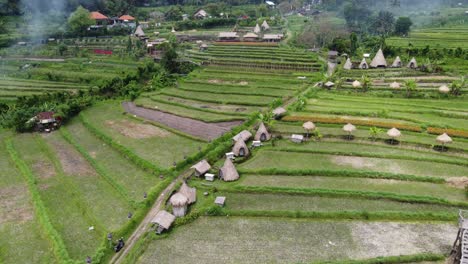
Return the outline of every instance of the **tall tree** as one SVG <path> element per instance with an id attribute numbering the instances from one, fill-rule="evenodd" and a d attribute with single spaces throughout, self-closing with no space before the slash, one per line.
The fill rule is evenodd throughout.
<path id="1" fill-rule="evenodd" d="M 406 36 L 408 34 L 413 23 L 409 17 L 399 17 L 396 22 L 395 25 L 395 34 L 402 36 Z"/>
<path id="2" fill-rule="evenodd" d="M 69 16 L 68 21 L 68 26 L 70 30 L 76 34 L 81 35 L 81 36 L 85 35 L 87 30 L 90 26 L 94 24 L 94 22 L 90 17 L 90 12 L 86 9 L 81 6 L 77 6 L 79 7 Z"/>
<path id="3" fill-rule="evenodd" d="M 391 12 L 385 11 L 380 11 L 377 16 L 373 24 L 373 29 L 377 34 L 384 35 L 389 35 L 394 29 L 395 20 L 394 16 Z"/>

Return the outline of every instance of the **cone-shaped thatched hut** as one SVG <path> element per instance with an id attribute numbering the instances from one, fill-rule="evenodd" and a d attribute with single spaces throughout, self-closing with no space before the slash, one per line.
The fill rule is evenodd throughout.
<path id="1" fill-rule="evenodd" d="M 439 87 L 439 91 L 440 93 L 444 93 L 446 94 L 450 92 L 450 88 L 446 85 L 443 85 Z"/>
<path id="2" fill-rule="evenodd" d="M 358 80 L 355 80 L 352 84 L 353 88 L 358 88 L 362 87 L 361 81 L 360 83 Z"/>
<path id="3" fill-rule="evenodd" d="M 188 198 L 188 204 L 192 204 L 192 203 L 196 202 L 196 188 L 192 188 L 188 186 L 184 181 L 181 187 L 180 186 L 179 192 Z"/>
<path id="4" fill-rule="evenodd" d="M 409 63 L 408 62 L 407 68 L 414 69 L 416 69 L 418 67 L 416 59 L 413 57 Z"/>
<path id="5" fill-rule="evenodd" d="M 233 152 L 235 156 L 245 157 L 249 155 L 249 150 L 247 146 L 243 140 L 241 139 L 239 139 L 234 145 L 232 151 Z"/>
<path id="6" fill-rule="evenodd" d="M 257 23 L 253 31 L 254 33 L 259 34 L 261 31 L 261 29 L 258 23 Z"/>
<path id="7" fill-rule="evenodd" d="M 261 26 L 262 29 L 265 30 L 269 30 L 270 28 L 270 27 L 267 22 L 268 21 L 264 20 Z"/>
<path id="8" fill-rule="evenodd" d="M 453 141 L 452 139 L 448 134 L 444 133 L 443 134 L 438 136 L 436 139 L 437 142 L 442 144 L 442 145 L 450 143 L 454 142 Z"/>
<path id="9" fill-rule="evenodd" d="M 139 25 L 136 29 L 134 33 L 135 36 L 138 37 L 145 37 L 145 34 L 141 26 Z"/>
<path id="10" fill-rule="evenodd" d="M 356 128 L 356 127 L 350 123 L 347 124 L 343 126 L 343 131 L 344 131 L 350 134 L 357 129 Z"/>
<path id="11" fill-rule="evenodd" d="M 183 217 L 186 213 L 187 207 L 189 200 L 186 196 L 179 192 L 175 193 L 177 194 L 172 195 L 169 201 L 171 203 L 173 210 L 173 212 L 174 216 L 179 217 Z"/>
<path id="12" fill-rule="evenodd" d="M 363 58 L 363 59 L 359 65 L 359 69 L 368 69 L 369 67 L 369 66 L 365 58 Z"/>
<path id="13" fill-rule="evenodd" d="M 390 84 L 390 88 L 395 89 L 399 89 L 401 86 L 398 82 L 394 82 Z"/>
<path id="14" fill-rule="evenodd" d="M 374 68 L 381 67 L 387 67 L 387 63 L 383 53 L 382 49 L 379 49 L 377 53 L 373 59 L 370 65 L 370 66 Z"/>
<path id="15" fill-rule="evenodd" d="M 228 181 L 234 181 L 238 179 L 239 179 L 239 175 L 234 165 L 230 159 L 226 159 L 224 165 L 220 168 L 219 172 L 219 176 L 221 180 Z"/>
<path id="16" fill-rule="evenodd" d="M 402 62 L 399 56 L 398 55 L 394 61 L 393 60 L 392 67 L 395 68 L 401 68 L 402 66 Z"/>
<path id="17" fill-rule="evenodd" d="M 352 68 L 352 63 L 350 59 L 351 58 L 348 58 L 345 63 L 343 67 L 343 69 L 347 70 L 351 70 Z"/>
<path id="18" fill-rule="evenodd" d="M 255 135 L 254 140 L 259 141 L 268 141 L 271 137 L 271 136 L 263 122 L 261 122 L 257 131 Z"/>

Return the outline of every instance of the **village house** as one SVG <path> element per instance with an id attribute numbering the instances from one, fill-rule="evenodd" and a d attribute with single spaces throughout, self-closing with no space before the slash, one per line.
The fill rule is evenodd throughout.
<path id="1" fill-rule="evenodd" d="M 226 159 L 223 166 L 220 168 L 219 173 L 219 178 L 224 181 L 237 181 L 235 180 L 239 179 L 239 175 L 231 159 Z"/>
<path id="2" fill-rule="evenodd" d="M 281 41 L 282 40 L 284 35 L 282 34 L 264 34 L 263 39 L 264 42 L 277 43 Z"/>
<path id="3" fill-rule="evenodd" d="M 59 128 L 61 122 L 61 118 L 59 117 L 55 117 L 55 113 L 51 111 L 47 112 L 41 112 L 36 115 L 32 120 L 35 121 L 36 125 L 36 130 L 40 132 L 50 132 Z"/>
<path id="4" fill-rule="evenodd" d="M 90 13 L 90 18 L 95 21 L 95 25 L 98 26 L 103 26 L 108 25 L 109 21 L 110 21 L 108 17 L 97 11 L 95 11 Z"/>
<path id="5" fill-rule="evenodd" d="M 193 16 L 196 19 L 204 19 L 209 17 L 208 13 L 204 10 L 202 9 L 200 9 L 196 11 Z"/>
<path id="6" fill-rule="evenodd" d="M 210 164 L 205 160 L 203 160 L 199 162 L 191 167 L 194 171 L 195 176 L 198 177 L 202 176 L 210 170 L 211 168 Z"/>
<path id="7" fill-rule="evenodd" d="M 233 41 L 239 41 L 239 37 L 237 33 L 238 32 L 220 32 L 218 35 L 218 41 L 222 41 L 226 42 Z"/>
<path id="8" fill-rule="evenodd" d="M 263 122 L 261 122 L 257 131 L 255 135 L 254 140 L 259 141 L 268 141 L 271 137 L 270 133 L 268 131 Z"/>
<path id="9" fill-rule="evenodd" d="M 159 234 L 160 234 L 164 231 L 169 229 L 174 221 L 176 217 L 168 212 L 164 210 L 160 210 L 157 215 L 152 219 L 151 223 L 156 224 L 156 233 Z"/>
<path id="10" fill-rule="evenodd" d="M 239 139 L 234 145 L 232 152 L 233 152 L 235 156 L 241 157 L 245 157 L 249 155 L 249 150 L 247 146 L 243 140 L 241 139 Z"/>

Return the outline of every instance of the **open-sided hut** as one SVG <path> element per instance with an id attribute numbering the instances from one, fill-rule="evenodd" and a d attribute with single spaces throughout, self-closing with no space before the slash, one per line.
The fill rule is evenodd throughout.
<path id="1" fill-rule="evenodd" d="M 264 42 L 275 42 L 273 43 L 280 42 L 282 40 L 283 36 L 282 34 L 264 34 L 263 39 Z"/>
<path id="2" fill-rule="evenodd" d="M 184 181 L 181 187 L 180 186 L 179 192 L 188 198 L 188 204 L 192 204 L 192 203 L 196 202 L 196 188 L 189 187 Z"/>
<path id="3" fill-rule="evenodd" d="M 409 63 L 408 62 L 407 68 L 414 69 L 416 69 L 418 67 L 416 59 L 413 57 Z"/>
<path id="4" fill-rule="evenodd" d="M 235 180 L 239 179 L 239 175 L 234 165 L 230 159 L 226 159 L 224 165 L 220 168 L 219 172 L 219 176 L 221 180 L 228 181 L 237 181 Z"/>
<path id="5" fill-rule="evenodd" d="M 249 155 L 249 150 L 247 146 L 243 140 L 242 139 L 238 139 L 240 140 L 237 140 L 233 147 L 232 152 L 233 152 L 235 156 L 241 157 L 245 157 Z"/>
<path id="6" fill-rule="evenodd" d="M 443 145 L 450 143 L 454 142 L 453 141 L 452 139 L 448 134 L 444 133 L 441 135 L 439 135 L 436 139 L 437 142 Z"/>
<path id="7" fill-rule="evenodd" d="M 355 80 L 352 84 L 353 88 L 358 88 L 362 87 L 361 81 L 360 83 L 358 80 Z"/>
<path id="8" fill-rule="evenodd" d="M 350 123 L 347 124 L 343 126 L 343 131 L 349 134 L 347 135 L 348 139 L 352 139 L 351 133 L 352 134 L 356 129 L 356 127 Z"/>
<path id="9" fill-rule="evenodd" d="M 401 132 L 396 128 L 391 128 L 391 129 L 387 131 L 387 135 L 391 138 L 391 143 L 395 143 L 395 139 L 401 136 Z"/>
<path id="10" fill-rule="evenodd" d="M 188 202 L 189 201 L 187 197 L 179 192 L 175 193 L 177 194 L 172 195 L 169 201 L 171 203 L 173 210 L 173 212 L 174 216 L 178 217 L 182 217 L 186 214 Z"/>
<path id="11" fill-rule="evenodd" d="M 156 233 L 159 234 L 161 234 L 164 230 L 168 230 L 171 226 L 173 222 L 174 222 L 176 217 L 168 212 L 164 210 L 162 210 L 158 212 L 158 213 L 150 222 L 157 225 Z"/>
<path id="12" fill-rule="evenodd" d="M 256 35 L 257 34 L 261 33 L 261 29 L 258 23 L 257 23 L 253 31 Z"/>
<path id="13" fill-rule="evenodd" d="M 368 69 L 369 67 L 369 66 L 365 58 L 364 57 L 359 65 L 359 69 Z"/>
<path id="14" fill-rule="evenodd" d="M 218 40 L 221 41 L 237 41 L 239 40 L 239 36 L 238 36 L 237 32 L 220 32 L 218 36 Z"/>
<path id="15" fill-rule="evenodd" d="M 270 27 L 266 20 L 264 20 L 261 26 L 262 29 L 265 30 L 265 31 L 270 29 Z"/>
<path id="16" fill-rule="evenodd" d="M 382 49 L 379 49 L 377 53 L 371 62 L 370 66 L 373 68 L 383 67 L 383 68 L 387 67 L 387 63 L 383 53 Z"/>
<path id="17" fill-rule="evenodd" d="M 309 135 L 310 131 L 311 131 L 315 130 L 316 126 L 315 125 L 312 121 L 308 121 L 306 122 L 301 126 L 305 129 L 307 133 L 307 137 L 309 137 Z"/>
<path id="18" fill-rule="evenodd" d="M 254 33 L 250 32 L 246 34 L 243 37 L 243 41 L 250 42 L 254 42 L 258 40 L 258 35 Z"/>
<path id="19" fill-rule="evenodd" d="M 348 58 L 345 63 L 343 67 L 343 69 L 347 70 L 351 70 L 352 68 L 352 63 L 350 59 L 351 58 Z"/>
<path id="20" fill-rule="evenodd" d="M 242 131 L 233 137 L 234 142 L 235 141 L 242 140 L 245 142 L 247 142 L 252 136 L 252 135 L 248 130 L 244 130 Z"/>
<path id="21" fill-rule="evenodd" d="M 450 88 L 446 85 L 441 85 L 443 86 L 440 86 L 438 90 L 439 90 L 440 93 L 442 93 L 446 94 L 450 92 Z"/>
<path id="22" fill-rule="evenodd" d="M 402 66 L 402 62 L 399 56 L 397 56 L 393 62 L 391 67 L 396 68 L 401 68 Z"/>
<path id="23" fill-rule="evenodd" d="M 261 122 L 257 131 L 255 135 L 254 140 L 259 141 L 268 141 L 271 137 L 271 136 L 263 122 Z"/>
<path id="24" fill-rule="evenodd" d="M 282 107 L 277 107 L 279 108 L 275 108 L 272 112 L 272 113 L 275 118 L 279 118 L 286 114 L 287 111 Z"/>
<path id="25" fill-rule="evenodd" d="M 195 176 L 199 177 L 203 175 L 211 169 L 211 167 L 209 163 L 205 160 L 202 160 L 191 167 L 195 172 Z"/>

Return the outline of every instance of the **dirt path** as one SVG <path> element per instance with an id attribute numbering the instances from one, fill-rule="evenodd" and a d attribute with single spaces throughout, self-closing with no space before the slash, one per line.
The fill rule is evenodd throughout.
<path id="1" fill-rule="evenodd" d="M 231 128 L 242 124 L 242 121 L 237 121 L 214 123 L 208 123 L 201 121 L 175 115 L 145 108 L 136 106 L 133 102 L 124 102 L 122 105 L 126 112 L 148 120 L 157 122 L 180 131 L 196 137 L 208 140 L 216 139 L 225 133 L 231 130 Z"/>
<path id="2" fill-rule="evenodd" d="M 130 252 L 132 248 L 139 239 L 148 231 L 151 226 L 151 220 L 156 216 L 158 212 L 162 209 L 163 203 L 170 193 L 176 184 L 180 181 L 192 171 L 188 170 L 180 174 L 176 179 L 172 181 L 170 185 L 165 188 L 159 196 L 153 205 L 151 209 L 137 228 L 129 238 L 125 240 L 125 246 L 122 251 L 117 254 L 111 259 L 109 263 L 113 264 L 117 264 L 121 263 Z"/>

